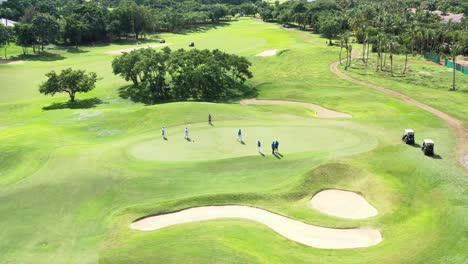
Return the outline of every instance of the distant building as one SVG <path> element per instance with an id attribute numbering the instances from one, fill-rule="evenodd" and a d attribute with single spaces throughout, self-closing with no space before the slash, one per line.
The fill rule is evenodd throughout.
<path id="1" fill-rule="evenodd" d="M 10 27 L 13 27 L 17 22 L 10 20 L 2 18 L 0 18 L 0 24 Z"/>

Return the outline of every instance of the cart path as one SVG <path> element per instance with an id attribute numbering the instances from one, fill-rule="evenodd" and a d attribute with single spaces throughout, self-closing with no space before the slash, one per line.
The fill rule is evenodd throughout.
<path id="1" fill-rule="evenodd" d="M 304 102 L 295 101 L 279 100 L 266 100 L 250 99 L 240 100 L 240 105 L 296 105 L 308 107 L 312 108 L 316 113 L 317 117 L 324 118 L 351 118 L 352 115 L 345 113 L 334 111 L 315 104 Z"/>
<path id="2" fill-rule="evenodd" d="M 144 231 L 155 230 L 174 225 L 186 223 L 220 219 L 245 219 L 262 223 L 281 235 L 289 239 L 308 246 L 325 249 L 345 249 L 367 247 L 375 245 L 381 242 L 382 238 L 381 234 L 378 230 L 369 228 L 357 228 L 343 229 L 327 228 L 308 224 L 262 209 L 250 206 L 232 205 L 224 206 L 208 206 L 191 208 L 176 212 L 144 218 L 133 222 L 130 227 L 137 230 Z"/>
<path id="3" fill-rule="evenodd" d="M 352 82 L 361 85 L 380 91 L 389 95 L 391 95 L 431 113 L 442 119 L 444 121 L 454 130 L 457 140 L 457 155 L 459 158 L 459 160 L 463 167 L 468 170 L 468 133 L 465 129 L 462 121 L 443 112 L 426 104 L 419 101 L 408 96 L 388 88 L 376 85 L 363 81 L 358 80 L 351 77 L 342 72 L 338 68 L 340 62 L 338 61 L 330 64 L 330 70 L 335 74 L 341 78 Z"/>

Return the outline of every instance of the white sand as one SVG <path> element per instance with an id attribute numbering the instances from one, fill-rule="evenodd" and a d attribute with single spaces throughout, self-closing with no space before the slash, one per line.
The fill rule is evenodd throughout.
<path id="1" fill-rule="evenodd" d="M 263 57 L 273 56 L 273 55 L 277 54 L 278 50 L 279 49 L 269 49 L 271 50 L 266 50 L 260 53 L 256 54 L 256 56 Z"/>
<path id="2" fill-rule="evenodd" d="M 140 45 L 135 47 L 122 49 L 110 51 L 106 52 L 106 53 L 115 55 L 119 55 L 125 52 L 130 52 L 134 50 L 150 48 L 154 48 L 159 47 L 170 45 L 169 43 L 156 43 L 158 44 Z"/>
<path id="3" fill-rule="evenodd" d="M 242 105 L 298 105 L 312 108 L 316 113 L 317 117 L 324 118 L 350 118 L 353 116 L 352 115 L 345 113 L 339 112 L 325 108 L 321 106 L 309 103 L 303 102 L 292 101 L 280 100 L 263 100 L 251 99 L 247 99 L 245 100 L 241 100 L 240 103 Z"/>
<path id="4" fill-rule="evenodd" d="M 377 215 L 378 212 L 377 209 L 367 202 L 363 197 L 356 193 L 348 191 L 338 190 L 333 189 L 329 190 L 324 190 L 314 195 L 309 204 L 315 209 L 323 213 L 331 215 L 345 218 L 356 219 L 363 219 Z"/>
<path id="5" fill-rule="evenodd" d="M 313 247 L 325 249 L 342 249 L 368 247 L 382 242 L 382 236 L 378 230 L 367 228 L 337 229 L 321 227 L 308 224 L 295 220 L 261 209 L 247 206 L 233 205 L 227 206 L 213 206 L 197 207 L 184 210 L 177 212 L 145 218 L 132 223 L 130 227 L 137 230 L 146 231 L 155 230 L 174 225 L 186 223 L 226 218 L 240 218 L 259 222 L 269 227 L 278 233 L 287 238 L 302 244 Z"/>

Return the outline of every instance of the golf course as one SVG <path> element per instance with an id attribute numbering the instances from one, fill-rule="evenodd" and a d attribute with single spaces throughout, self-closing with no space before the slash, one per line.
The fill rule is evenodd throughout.
<path id="1" fill-rule="evenodd" d="M 149 34 L 136 45 L 132 39 L 78 46 L 46 45 L 43 55 L 21 56 L 22 48 L 13 44 L 8 49 L 10 61 L 0 66 L 0 263 L 380 263 L 467 263 L 468 254 L 468 75 L 456 71 L 457 91 L 450 91 L 452 69 L 426 60 L 419 55 L 409 56 L 408 77 L 390 77 L 365 66 L 359 59 L 362 45 L 353 44 L 353 62 L 348 70 L 339 61 L 340 45 L 332 46 L 320 35 L 251 17 L 241 17 L 215 24 L 208 24 L 174 33 Z M 218 100 L 169 100 L 153 103 L 139 102 L 127 94 L 131 81 L 115 74 L 114 60 L 137 49 L 150 49 L 157 51 L 187 49 L 190 42 L 195 42 L 195 49 L 217 50 L 247 58 L 252 76 L 244 82 L 255 93 Z M 39 91 L 51 70 L 58 72 L 68 68 L 96 73 L 98 77 L 94 90 L 77 94 L 75 104 L 65 92 L 47 97 Z M 435 155 L 426 157 L 421 150 L 423 139 L 433 139 Z M 402 139 L 404 129 L 415 130 L 415 145 L 405 144 Z M 394 64 L 401 68 L 406 57 L 394 54 Z M 279 141 L 278 153 L 272 153 L 272 141 Z"/>

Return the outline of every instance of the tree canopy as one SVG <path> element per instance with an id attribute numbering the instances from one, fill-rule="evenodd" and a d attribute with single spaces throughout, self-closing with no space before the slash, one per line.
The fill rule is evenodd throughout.
<path id="1" fill-rule="evenodd" d="M 47 73 L 48 80 L 40 85 L 39 92 L 46 95 L 54 95 L 57 93 L 68 93 L 71 102 L 74 102 L 75 100 L 76 93 L 85 93 L 90 91 L 95 88 L 95 84 L 98 79 L 97 74 L 93 72 L 87 73 L 83 70 L 73 70 L 70 68 L 62 70 L 60 74 L 58 74 L 54 71 Z"/>
<path id="2" fill-rule="evenodd" d="M 253 78 L 249 68 L 252 64 L 245 58 L 235 55 L 225 53 L 218 50 L 202 50 L 194 49 L 187 51 L 182 49 L 172 52 L 167 46 L 161 51 L 146 49 L 136 50 L 122 55 L 114 59 L 112 63 L 114 74 L 122 76 L 127 81 L 132 81 L 132 85 L 128 89 L 128 96 L 135 100 L 147 103 L 155 103 L 162 100 L 193 100 L 214 101 L 227 99 L 231 97 L 240 95 L 251 90 L 244 83 L 249 78 Z"/>

